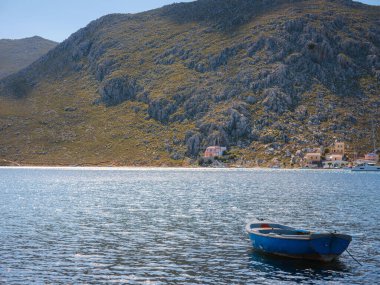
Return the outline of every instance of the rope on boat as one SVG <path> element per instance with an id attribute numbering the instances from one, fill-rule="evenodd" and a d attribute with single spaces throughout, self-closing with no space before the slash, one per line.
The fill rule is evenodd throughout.
<path id="1" fill-rule="evenodd" d="M 348 250 L 347 248 L 346 251 L 361 267 L 362 265 Z"/>

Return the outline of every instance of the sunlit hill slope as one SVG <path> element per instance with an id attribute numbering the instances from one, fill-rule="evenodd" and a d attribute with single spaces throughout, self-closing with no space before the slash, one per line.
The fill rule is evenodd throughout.
<path id="1" fill-rule="evenodd" d="M 361 152 L 370 150 L 370 119 L 379 120 L 380 92 L 380 8 L 345 0 L 298 0 L 200 0 L 192 3 L 175 4 L 136 15 L 122 14 L 109 15 L 92 22 L 25 69 L 0 81 L 0 160 L 5 164 L 11 161 L 23 164 L 97 165 L 184 165 L 195 164 L 207 146 L 215 144 L 226 145 L 229 149 L 229 164 L 268 165 L 276 159 L 286 166 L 296 166 L 306 148 L 322 145 L 327 146 L 336 139 L 342 139 Z"/>

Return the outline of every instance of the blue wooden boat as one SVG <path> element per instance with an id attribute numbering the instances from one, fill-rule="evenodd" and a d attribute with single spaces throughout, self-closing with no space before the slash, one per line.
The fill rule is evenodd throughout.
<path id="1" fill-rule="evenodd" d="M 348 247 L 352 239 L 352 237 L 348 235 L 336 233 L 320 233 L 297 229 L 279 224 L 267 222 L 259 222 L 255 221 L 247 224 L 246 229 L 254 249 L 260 251 L 267 253 L 293 258 L 313 260 L 329 262 L 341 255 Z"/>

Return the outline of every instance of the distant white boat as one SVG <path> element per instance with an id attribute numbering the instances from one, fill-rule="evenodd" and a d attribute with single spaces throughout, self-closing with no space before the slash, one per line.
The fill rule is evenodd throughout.
<path id="1" fill-rule="evenodd" d="M 352 168 L 352 171 L 376 171 L 380 172 L 380 167 L 378 164 L 377 166 L 375 162 L 363 162 L 359 164 Z M 372 125 L 372 132 L 373 146 L 374 152 L 367 155 L 368 156 L 373 159 L 377 157 L 376 152 L 376 142 L 375 129 L 373 119 L 371 123 Z"/>
<path id="2" fill-rule="evenodd" d="M 380 173 L 380 166 L 379 166 L 374 163 L 362 163 L 352 168 L 352 171 L 379 171 Z"/>

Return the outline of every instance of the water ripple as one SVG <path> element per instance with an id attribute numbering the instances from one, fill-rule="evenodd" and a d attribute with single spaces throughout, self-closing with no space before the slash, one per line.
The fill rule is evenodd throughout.
<path id="1" fill-rule="evenodd" d="M 342 284 L 374 284 L 380 282 L 380 227 L 378 217 L 380 213 L 380 175 L 376 173 L 354 173 L 343 171 L 301 171 L 257 170 L 115 169 L 14 169 L 0 168 L 0 283 L 13 284 L 190 284 Z M 244 224 L 255 216 L 310 229 L 337 230 L 351 234 L 354 238 L 350 248 L 351 253 L 362 263 L 362 268 L 345 253 L 338 261 L 328 264 L 324 264 L 285 259 L 258 254 L 253 251 L 244 232 Z"/>

